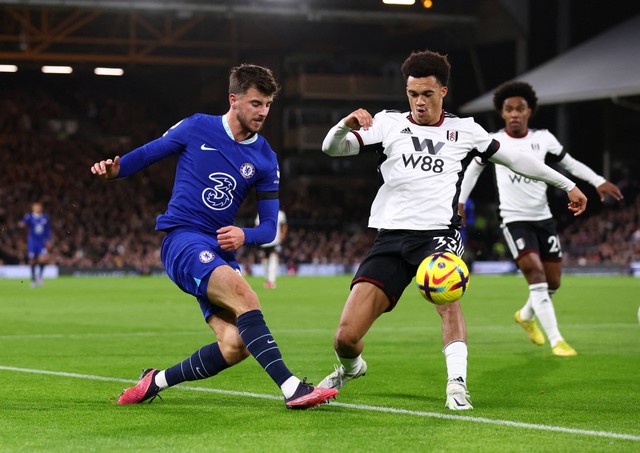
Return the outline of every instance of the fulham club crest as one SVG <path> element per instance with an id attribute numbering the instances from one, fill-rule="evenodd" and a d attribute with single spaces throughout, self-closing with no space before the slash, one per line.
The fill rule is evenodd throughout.
<path id="1" fill-rule="evenodd" d="M 447 140 L 453 142 L 457 142 L 458 138 L 458 131 L 454 131 L 448 130 L 447 133 Z"/>

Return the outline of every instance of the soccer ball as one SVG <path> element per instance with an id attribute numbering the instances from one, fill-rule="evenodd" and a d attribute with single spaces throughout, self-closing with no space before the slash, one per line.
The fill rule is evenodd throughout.
<path id="1" fill-rule="evenodd" d="M 429 301 L 435 304 L 440 305 L 451 303 L 460 299 L 465 293 L 469 286 L 470 276 L 468 268 L 462 259 L 455 254 L 446 252 L 440 253 L 441 252 L 427 256 L 419 266 L 416 275 L 416 282 L 419 290 L 422 296 Z"/>

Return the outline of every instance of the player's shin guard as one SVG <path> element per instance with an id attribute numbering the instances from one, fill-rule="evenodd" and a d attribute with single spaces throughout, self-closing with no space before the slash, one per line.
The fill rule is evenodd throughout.
<path id="1" fill-rule="evenodd" d="M 171 386 L 187 381 L 193 381 L 208 378 L 217 374 L 230 366 L 223 357 L 217 342 L 203 347 L 197 351 L 190 357 L 175 365 L 167 369 L 165 373 L 167 384 Z"/>
<path id="2" fill-rule="evenodd" d="M 270 376 L 279 387 L 290 377 L 293 376 L 284 363 L 280 351 L 267 326 L 260 310 L 252 310 L 237 317 L 237 326 L 243 341 L 249 351 Z"/>
<path id="3" fill-rule="evenodd" d="M 558 325 L 553 304 L 548 293 L 548 283 L 538 283 L 536 284 L 529 285 L 530 293 L 530 297 L 533 309 L 538 320 L 547 337 L 552 345 L 563 339 L 559 331 Z"/>

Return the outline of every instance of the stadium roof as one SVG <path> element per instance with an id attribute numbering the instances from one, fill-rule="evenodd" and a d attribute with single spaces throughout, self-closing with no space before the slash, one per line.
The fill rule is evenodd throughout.
<path id="1" fill-rule="evenodd" d="M 640 15 L 638 15 L 528 72 L 522 74 L 514 79 L 529 82 L 535 89 L 539 100 L 538 105 L 544 105 L 603 99 L 612 99 L 640 94 Z M 483 95 L 463 105 L 459 110 L 466 115 L 493 110 L 493 89 Z"/>
<path id="2" fill-rule="evenodd" d="M 484 43 L 509 42 L 520 36 L 521 30 L 503 0 L 478 0 L 470 3 L 466 0 L 446 0 L 428 11 L 419 4 L 408 7 L 395 7 L 371 0 L 308 0 L 302 1 L 280 0 L 135 0 L 0 0 L 0 61 L 19 62 L 133 64 L 160 64 L 186 66 L 227 67 L 234 64 L 247 52 L 263 52 L 272 55 L 343 53 L 350 48 L 371 56 L 393 52 L 399 44 L 428 42 L 433 48 L 464 49 Z M 367 45 L 356 45 L 353 41 L 357 35 Z"/>

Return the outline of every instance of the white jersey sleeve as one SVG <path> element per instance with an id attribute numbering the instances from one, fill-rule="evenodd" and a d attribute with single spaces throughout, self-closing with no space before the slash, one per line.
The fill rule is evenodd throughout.
<path id="1" fill-rule="evenodd" d="M 573 175 L 591 184 L 592 186 L 597 187 L 606 182 L 606 178 L 597 174 L 593 170 L 583 163 L 577 160 L 567 153 L 565 153 L 561 160 L 557 163 L 563 168 Z"/>
<path id="2" fill-rule="evenodd" d="M 360 150 L 360 144 L 356 136 L 350 133 L 351 129 L 345 125 L 344 120 L 342 120 L 330 129 L 323 141 L 322 148 L 323 152 L 333 157 L 357 155 Z"/>
<path id="3" fill-rule="evenodd" d="M 379 189 L 371 208 L 369 226 L 379 229 L 434 230 L 457 228 L 460 223 L 457 207 L 464 170 L 472 156 L 485 154 L 485 160 L 496 151 L 498 145 L 485 130 L 470 118 L 460 118 L 443 112 L 439 122 L 431 127 L 415 123 L 408 112 L 382 111 L 375 115 L 372 126 L 367 130 L 352 131 L 362 149 L 369 147 L 378 149 L 382 155 L 382 162 L 379 168 L 383 183 Z"/>
<path id="4" fill-rule="evenodd" d="M 462 183 L 460 195 L 459 199 L 459 203 L 465 204 L 467 201 L 481 174 L 486 167 L 487 166 L 483 163 L 477 157 L 472 159 L 464 174 L 464 178 Z"/>

